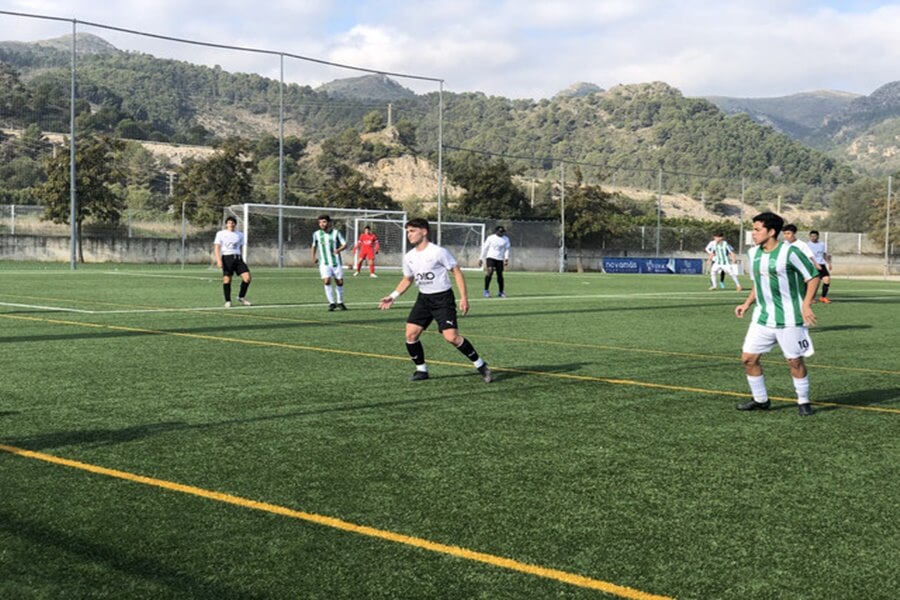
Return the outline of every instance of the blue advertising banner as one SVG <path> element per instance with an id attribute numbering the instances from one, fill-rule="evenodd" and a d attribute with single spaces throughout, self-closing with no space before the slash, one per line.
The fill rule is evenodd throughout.
<path id="1" fill-rule="evenodd" d="M 604 273 L 643 273 L 666 274 L 672 273 L 677 274 L 703 274 L 703 259 L 695 259 L 655 258 L 633 257 L 604 257 L 602 262 Z"/>

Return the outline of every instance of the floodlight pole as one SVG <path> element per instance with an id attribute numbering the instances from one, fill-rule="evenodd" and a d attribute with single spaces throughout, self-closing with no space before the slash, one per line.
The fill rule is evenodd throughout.
<path id="1" fill-rule="evenodd" d="M 660 166 L 658 173 L 658 186 L 657 209 L 656 247 L 654 256 L 659 257 L 660 253 L 661 237 L 661 213 L 662 191 L 662 169 Z"/>
<path id="2" fill-rule="evenodd" d="M 560 170 L 561 184 L 560 209 L 560 242 L 559 265 L 559 273 L 565 273 L 566 249 L 566 245 L 565 238 L 566 234 L 565 211 L 565 163 L 561 162 Z"/>
<path id="3" fill-rule="evenodd" d="M 889 253 L 890 247 L 890 220 L 891 210 L 892 188 L 892 176 L 889 175 L 888 180 L 888 190 L 886 202 L 886 215 L 885 238 L 885 274 L 884 272 L 885 280 L 890 274 L 890 257 Z"/>
<path id="4" fill-rule="evenodd" d="M 439 104 L 438 127 L 438 183 L 437 206 L 437 244 L 440 245 L 442 240 L 442 215 L 443 193 L 443 179 L 442 158 L 443 138 L 442 140 L 443 130 L 443 88 L 444 80 L 439 80 Z"/>
<path id="5" fill-rule="evenodd" d="M 744 213 L 745 191 L 745 178 L 741 177 L 741 195 L 739 221 L 739 240 L 738 256 L 743 258 L 744 232 Z"/>
<path id="6" fill-rule="evenodd" d="M 280 60 L 279 117 L 279 181 L 278 202 L 279 206 L 278 217 L 278 268 L 283 270 L 284 264 L 284 246 L 283 239 L 284 219 L 283 215 L 284 195 L 284 53 L 280 53 Z"/>
<path id="7" fill-rule="evenodd" d="M 77 240 L 78 234 L 77 221 L 76 168 L 75 116 L 76 78 L 76 56 L 77 20 L 73 19 L 72 26 L 71 73 L 70 88 L 70 167 L 69 171 L 70 181 L 70 269 L 74 271 L 77 267 Z"/>

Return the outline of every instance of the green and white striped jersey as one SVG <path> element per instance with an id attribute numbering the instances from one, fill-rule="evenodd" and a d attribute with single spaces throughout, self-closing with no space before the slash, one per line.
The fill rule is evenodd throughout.
<path id="1" fill-rule="evenodd" d="M 723 265 L 730 265 L 729 255 L 734 252 L 734 249 L 727 241 L 723 240 L 720 242 L 711 241 L 706 248 L 707 253 L 713 254 L 713 260 L 714 264 Z"/>
<path id="2" fill-rule="evenodd" d="M 760 246 L 749 249 L 749 256 L 756 299 L 753 320 L 760 325 L 779 328 L 804 325 L 801 309 L 806 290 L 806 281 L 819 275 L 818 270 L 799 248 L 780 242 L 775 248 L 766 253 Z"/>
<path id="3" fill-rule="evenodd" d="M 320 229 L 313 234 L 313 245 L 317 250 L 317 254 L 320 265 L 337 266 L 342 265 L 340 255 L 335 250 L 345 244 L 345 240 L 340 231 L 334 230 L 327 232 Z"/>

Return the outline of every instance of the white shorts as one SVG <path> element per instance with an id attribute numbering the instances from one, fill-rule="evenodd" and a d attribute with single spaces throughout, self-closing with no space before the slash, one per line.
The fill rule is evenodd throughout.
<path id="1" fill-rule="evenodd" d="M 343 265 L 331 266 L 324 264 L 320 263 L 319 266 L 320 274 L 322 279 L 328 278 L 343 279 Z"/>
<path id="2" fill-rule="evenodd" d="M 733 264 L 722 265 L 724 264 L 713 263 L 710 272 L 713 274 L 723 271 L 730 275 L 734 275 Z"/>
<path id="3" fill-rule="evenodd" d="M 747 354 L 761 354 L 769 352 L 777 343 L 781 348 L 785 359 L 813 356 L 814 352 L 813 344 L 806 326 L 799 326 L 779 328 L 764 326 L 754 322 L 748 329 L 743 345 L 742 351 Z"/>

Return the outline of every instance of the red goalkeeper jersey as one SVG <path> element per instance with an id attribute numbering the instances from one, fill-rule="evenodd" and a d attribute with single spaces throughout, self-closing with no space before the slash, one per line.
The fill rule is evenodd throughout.
<path id="1" fill-rule="evenodd" d="M 380 251 L 380 245 L 377 236 L 371 233 L 370 234 L 363 233 L 360 236 L 353 250 L 358 250 L 362 253 L 372 253 Z"/>

